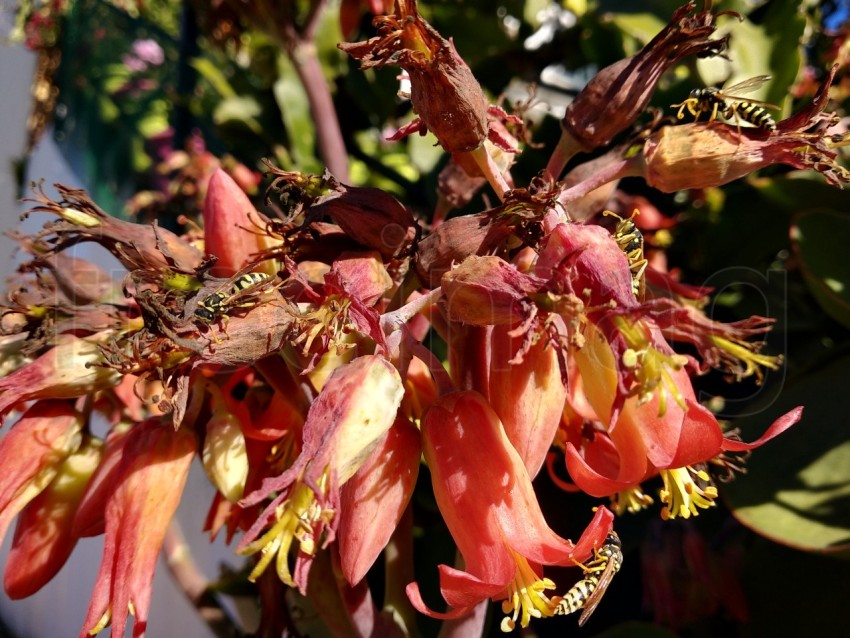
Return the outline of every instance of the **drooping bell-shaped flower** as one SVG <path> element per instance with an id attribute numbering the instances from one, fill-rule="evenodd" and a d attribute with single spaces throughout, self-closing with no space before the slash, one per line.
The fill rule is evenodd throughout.
<path id="1" fill-rule="evenodd" d="M 318 219 L 329 218 L 343 230 L 346 236 L 370 250 L 378 251 L 386 260 L 398 257 L 407 250 L 420 231 L 417 223 L 410 209 L 389 193 L 375 188 L 349 186 L 328 178 L 330 190 L 318 197 L 307 213 L 309 219 Z"/>
<path id="2" fill-rule="evenodd" d="M 77 537 L 86 537 L 102 535 L 105 530 L 105 519 L 106 505 L 116 483 L 123 453 L 123 447 L 127 440 L 127 435 L 132 427 L 127 424 L 119 424 L 112 428 L 106 438 L 100 461 L 92 477 L 88 482 L 80 503 L 76 509 L 73 525 L 73 534 Z"/>
<path id="3" fill-rule="evenodd" d="M 68 402 L 44 400 L 36 403 L 26 411 L 10 430 L 0 440 L 0 464 L 3 476 L 0 486 L 0 542 L 4 537 L 9 525 L 16 515 L 55 479 L 65 459 L 79 448 L 82 440 L 81 432 L 82 424 L 79 416 Z"/>
<path id="4" fill-rule="evenodd" d="M 171 423 L 152 418 L 133 427 L 127 435 L 115 482 L 106 504 L 104 550 L 100 568 L 80 637 L 84 638 L 96 634 L 111 623 L 113 635 L 124 636 L 128 613 L 134 615 L 133 638 L 145 636 L 155 566 L 167 528 L 179 503 L 196 447 L 194 433 L 186 429 L 175 430 Z"/>
<path id="5" fill-rule="evenodd" d="M 248 455 L 245 437 L 239 419 L 235 413 L 229 410 L 223 399 L 214 392 L 212 402 L 212 415 L 207 424 L 201 456 L 202 464 L 212 483 L 229 502 L 236 502 L 242 497 L 248 473 Z"/>
<path id="6" fill-rule="evenodd" d="M 644 145 L 641 165 L 642 173 L 649 185 L 665 192 L 722 185 L 774 164 L 782 164 L 805 170 L 814 170 L 823 174 L 828 182 L 838 187 L 850 181 L 850 172 L 838 163 L 836 147 L 844 142 L 834 140 L 828 130 L 838 120 L 823 111 L 828 102 L 830 86 L 837 70 L 834 66 L 820 88 L 813 102 L 792 117 L 777 123 L 775 132 L 757 127 L 744 127 L 716 122 L 663 127 L 648 138 Z"/>
<path id="7" fill-rule="evenodd" d="M 520 272 L 512 265 L 498 257 L 492 256 L 479 257 L 471 256 L 443 276 L 441 286 L 446 302 L 446 311 L 450 321 L 477 326 L 501 325 L 515 328 L 517 324 L 528 325 L 537 314 L 537 309 L 530 297 L 541 292 L 545 281 Z"/>
<path id="8" fill-rule="evenodd" d="M 441 592 L 450 609 L 444 613 L 433 611 L 423 602 L 417 582 L 407 587 L 408 596 L 419 611 L 433 617 L 447 619 L 465 615 L 480 602 L 489 598 L 505 601 L 501 609 L 508 615 L 502 622 L 502 630 L 509 631 L 517 623 L 527 627 L 531 617 L 551 617 L 557 604 L 544 592 L 556 585 L 542 574 L 542 565 L 571 565 L 576 561 L 586 561 L 603 542 L 611 526 L 612 514 L 601 507 L 577 544 L 562 538 L 549 528 L 544 518 L 523 462 L 507 438 L 498 417 L 481 395 L 471 390 L 443 395 L 428 411 L 422 423 L 423 452 L 431 473 L 437 503 L 464 560 L 465 570 L 460 570 L 444 565 L 439 566 Z"/>
<path id="9" fill-rule="evenodd" d="M 361 62 L 361 68 L 381 67 L 388 64 L 397 64 L 406 72 L 410 87 L 409 97 L 418 119 L 403 127 L 388 139 L 398 140 L 414 133 L 432 132 L 444 150 L 459 159 L 462 154 L 469 154 L 466 160 L 478 167 L 501 197 L 511 188 L 492 152 L 484 143 L 490 141 L 494 148 L 510 153 L 518 152 L 504 126 L 496 124 L 502 118 L 520 122 L 518 118 L 509 116 L 501 109 L 490 104 L 468 65 L 460 56 L 451 41 L 443 38 L 418 12 L 415 0 L 397 0 L 394 13 L 377 17 L 373 22 L 380 34 L 365 42 L 338 44 L 339 48 Z"/>
<path id="10" fill-rule="evenodd" d="M 355 586 L 361 581 L 386 545 L 399 522 L 411 496 L 418 474 L 421 452 L 420 432 L 407 418 L 400 416 L 389 430 L 387 435 L 361 467 L 343 487 L 341 494 L 339 527 L 337 536 L 343 574 L 350 585 Z"/>
<path id="11" fill-rule="evenodd" d="M 259 488 L 242 499 L 241 506 L 255 505 L 274 495 L 273 499 L 246 534 L 238 549 L 242 554 L 260 553 L 261 557 L 249 578 L 256 579 L 276 556 L 276 571 L 282 582 L 306 592 L 309 568 L 323 538 L 325 545 L 334 539 L 339 519 L 340 489 L 366 461 L 390 428 L 396 416 L 404 390 L 399 374 L 389 362 L 377 355 L 365 355 L 335 369 L 310 408 L 303 429 L 302 452 L 291 467 L 277 477 L 266 479 Z M 294 574 L 289 568 L 289 550 L 296 545 L 297 551 Z"/>
<path id="12" fill-rule="evenodd" d="M 30 212 L 42 212 L 57 215 L 62 220 L 46 226 L 38 237 L 51 243 L 68 245 L 89 240 L 98 243 L 108 250 L 129 270 L 144 268 L 154 269 L 163 273 L 177 271 L 184 273 L 195 271 L 203 262 L 203 254 L 191 244 L 162 226 L 145 225 L 121 220 L 109 215 L 97 206 L 83 190 L 75 189 L 56 184 L 61 199 L 56 202 L 39 189 L 33 198 L 27 200 L 37 204 Z"/>
<path id="13" fill-rule="evenodd" d="M 25 507 L 19 516 L 4 573 L 4 589 L 11 599 L 17 599 L 31 595 L 52 579 L 63 566 L 76 544 L 77 538 L 73 533 L 73 524 L 76 508 L 93 473 L 97 467 L 102 455 L 102 441 L 88 435 L 78 449 L 65 458 L 49 485 Z"/>
<path id="14" fill-rule="evenodd" d="M 690 55 L 710 55 L 719 53 L 725 47 L 725 39 L 711 38 L 715 30 L 714 17 L 710 9 L 693 12 L 696 3 L 690 2 L 675 11 L 668 25 L 638 52 L 599 71 L 569 105 L 562 121 L 562 137 L 546 171 L 556 180 L 569 160 L 578 150 L 590 150 L 610 143 L 614 137 L 629 127 L 646 108 L 663 73 L 678 61 Z"/>
<path id="15" fill-rule="evenodd" d="M 573 407 L 590 406 L 589 420 L 600 424 L 591 436 L 574 429 L 566 443 L 566 465 L 577 487 L 594 496 L 617 496 L 625 501 L 641 481 L 660 472 L 666 486 L 660 495 L 666 506 L 663 516 L 690 516 L 699 508 L 711 506 L 717 493 L 704 471 L 693 467 L 717 456 L 730 445 L 751 449 L 782 431 L 798 420 L 801 412 L 796 409 L 772 425 L 760 440 L 750 445 L 725 439 L 715 416 L 697 402 L 688 371 L 692 360 L 672 350 L 654 316 L 665 322 L 672 332 L 697 345 L 702 341 L 689 332 L 705 331 L 704 343 L 717 344 L 710 336 L 711 331 L 722 333 L 710 322 L 691 319 L 677 326 L 672 318 L 688 316 L 673 301 L 641 302 L 634 295 L 634 269 L 611 235 L 602 227 L 577 224 L 557 224 L 548 237 L 535 267 L 536 275 L 547 280 L 552 291 L 580 296 L 585 306 L 574 318 L 575 333 L 569 342 L 573 395 L 570 400 Z"/>
<path id="16" fill-rule="evenodd" d="M 617 362 L 609 345 L 597 332 L 588 336 L 583 348 L 573 353 L 582 379 L 583 392 L 602 428 L 589 439 L 566 441 L 566 464 L 571 477 L 578 487 L 594 496 L 611 496 L 634 488 L 645 479 L 659 473 L 665 483 L 660 495 L 665 506 L 661 515 L 666 518 L 695 516 L 700 509 L 712 506 L 717 493 L 705 472 L 695 467 L 712 459 L 726 451 L 752 450 L 789 428 L 801 418 L 803 408 L 796 408 L 778 419 L 754 442 L 746 443 L 725 437 L 717 420 L 709 410 L 697 402 L 689 376 L 684 369 L 669 368 L 661 372 L 662 383 L 646 396 L 634 395 L 625 400 L 616 416 L 613 409 L 618 391 Z"/>
<path id="17" fill-rule="evenodd" d="M 363 69 L 393 63 L 402 67 L 410 77 L 411 88 L 410 99 L 425 128 L 433 133 L 446 151 L 451 153 L 471 151 L 482 144 L 488 133 L 488 102 L 480 86 L 469 68 L 457 53 L 453 45 L 443 37 L 418 14 L 415 0 L 400 0 L 395 13 L 378 17 L 374 21 L 380 34 L 366 42 L 337 45 L 344 51 L 361 62 Z"/>
<path id="18" fill-rule="evenodd" d="M 58 344 L 36 359 L 0 380 L 0 418 L 17 405 L 25 401 L 36 399 L 74 398 L 116 385 L 122 377 L 115 371 L 101 366 L 104 362 L 99 346 L 113 331 L 82 338 L 62 334 Z"/>
<path id="19" fill-rule="evenodd" d="M 524 353 L 520 352 L 524 339 L 522 335 L 512 336 L 508 326 L 495 326 L 491 335 L 492 346 L 489 376 L 489 402 L 503 424 L 507 436 L 522 459 L 530 476 L 535 477 L 543 464 L 559 425 L 567 392 L 556 347 L 542 334 Z"/>

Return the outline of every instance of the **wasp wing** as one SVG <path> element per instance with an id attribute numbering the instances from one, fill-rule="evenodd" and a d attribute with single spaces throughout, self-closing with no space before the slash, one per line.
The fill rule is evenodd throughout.
<path id="1" fill-rule="evenodd" d="M 772 78 L 768 75 L 760 75 L 748 79 L 730 86 L 721 88 L 720 91 L 727 97 L 734 93 L 746 94 L 756 90 L 762 86 Z"/>
<path id="2" fill-rule="evenodd" d="M 578 621 L 578 626 L 583 626 L 595 610 L 602 598 L 604 594 L 618 570 L 614 560 L 608 560 L 606 565 L 593 592 L 589 596 L 584 606 Z"/>
<path id="3" fill-rule="evenodd" d="M 753 104 L 777 110 L 779 110 L 779 106 L 766 102 L 750 98 L 742 97 L 742 94 L 746 94 L 756 90 L 770 80 L 772 76 L 766 75 L 760 75 L 735 84 L 729 87 L 725 87 L 719 90 L 716 94 L 718 98 L 742 102 L 744 101 Z"/>

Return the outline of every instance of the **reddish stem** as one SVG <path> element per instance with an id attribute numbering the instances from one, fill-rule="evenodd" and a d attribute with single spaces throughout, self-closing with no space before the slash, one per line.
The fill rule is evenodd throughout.
<path id="1" fill-rule="evenodd" d="M 320 153 L 328 169 L 340 181 L 346 184 L 349 180 L 348 157 L 329 87 L 325 79 L 315 44 L 312 40 L 298 39 L 289 50 L 289 56 L 304 87 L 310 105 L 313 122 L 315 122 Z"/>
<path id="2" fill-rule="evenodd" d="M 642 156 L 635 157 L 615 162 L 597 172 L 591 177 L 562 191 L 558 198 L 559 203 L 565 206 L 610 182 L 625 177 L 642 175 L 641 163 Z"/>
<path id="3" fill-rule="evenodd" d="M 167 530 L 163 543 L 163 553 L 167 567 L 175 583 L 198 612 L 199 617 L 204 621 L 217 638 L 234 638 L 244 635 L 209 590 L 209 583 L 194 561 L 179 524 L 172 520 Z"/>
<path id="4" fill-rule="evenodd" d="M 570 159 L 582 150 L 580 144 L 568 133 L 563 129 L 558 143 L 551 156 L 543 175 L 544 179 L 555 181 L 559 178 Z"/>

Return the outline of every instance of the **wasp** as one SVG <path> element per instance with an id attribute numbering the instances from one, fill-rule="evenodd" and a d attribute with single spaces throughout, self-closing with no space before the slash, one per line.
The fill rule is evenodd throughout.
<path id="1" fill-rule="evenodd" d="M 260 272 L 250 272 L 241 275 L 229 282 L 222 288 L 198 301 L 194 314 L 196 319 L 204 323 L 212 323 L 217 318 L 233 308 L 243 305 L 240 301 L 243 297 L 254 292 L 270 280 L 270 276 Z"/>
<path id="2" fill-rule="evenodd" d="M 594 550 L 594 558 L 585 563 L 578 564 L 584 570 L 584 578 L 576 583 L 573 587 L 564 594 L 554 611 L 555 615 L 566 615 L 584 609 L 578 621 L 579 626 L 583 626 L 596 608 L 615 575 L 621 569 L 623 558 L 621 542 L 617 533 L 611 530 L 601 548 Z"/>
<path id="3" fill-rule="evenodd" d="M 632 290 L 635 296 L 639 300 L 643 298 L 645 285 L 644 276 L 648 263 L 644 256 L 644 237 L 633 221 L 634 217 L 640 212 L 636 208 L 629 218 L 624 219 L 612 211 L 603 211 L 603 215 L 614 216 L 619 220 L 612 234 L 613 238 L 628 260 L 632 277 Z"/>
<path id="4" fill-rule="evenodd" d="M 677 119 L 683 119 L 685 108 L 698 120 L 701 113 L 709 112 L 709 122 L 714 121 L 719 113 L 728 120 L 735 118 L 736 123 L 743 120 L 755 126 L 772 132 L 776 131 L 776 123 L 773 117 L 768 113 L 767 108 L 776 110 L 780 107 L 765 102 L 739 97 L 733 94 L 747 93 L 757 89 L 771 78 L 766 75 L 760 75 L 721 90 L 715 87 L 699 88 L 691 91 L 688 98 L 682 103 L 671 105 L 678 108 Z"/>

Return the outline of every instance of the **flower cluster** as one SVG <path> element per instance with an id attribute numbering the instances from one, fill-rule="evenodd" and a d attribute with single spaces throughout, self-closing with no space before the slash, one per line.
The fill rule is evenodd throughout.
<path id="1" fill-rule="evenodd" d="M 728 433 L 697 397 L 692 378 L 714 367 L 739 380 L 779 368 L 781 359 L 758 352 L 772 321 L 761 316 L 725 325 L 703 313 L 709 291 L 686 286 L 647 260 L 636 213 L 621 208 L 612 215 L 588 208 L 590 193 L 629 174 L 662 191 L 715 186 L 777 162 L 820 172 L 835 184 L 845 181 L 823 111 L 831 75 L 810 107 L 767 131 L 717 122 L 651 126 L 636 143 L 620 145 L 560 179 L 568 159 L 609 144 L 642 114 L 663 71 L 687 56 L 719 54 L 726 40 L 714 37 L 714 14 L 687 3 L 641 52 L 601 71 L 566 111 L 562 140 L 540 177 L 518 188 L 509 172 L 521 142 L 507 131 L 521 120 L 492 106 L 456 49 L 419 15 L 415 0 L 398 0 L 395 11 L 375 18 L 376 37 L 340 47 L 367 68 L 396 64 L 407 74 L 416 121 L 393 137 L 429 132 L 452 158 L 440 185 L 447 202 L 465 202 L 488 182 L 500 201 L 493 208 L 428 224 L 390 193 L 269 165 L 268 214 L 258 211 L 240 186 L 223 169 L 198 168 L 205 192 L 202 235 L 194 226 L 181 235 L 159 226 L 121 221 L 101 210 L 81 191 L 58 186 L 58 198 L 36 189 L 32 211 L 53 216 L 34 236 L 17 238 L 29 257 L 14 278 L 2 312 L 0 410 L 8 430 L 0 442 L 0 537 L 18 516 L 3 585 L 12 599 L 30 595 L 55 575 L 81 537 L 103 535 L 103 560 L 80 637 L 110 626 L 121 636 L 132 613 L 135 637 L 145 633 L 156 555 L 162 549 L 193 458 L 197 453 L 216 492 L 205 524 L 212 537 L 223 531 L 250 564 L 247 579 L 258 584 L 267 628 L 287 622 L 278 597 L 281 583 L 311 598 L 321 614 L 344 614 L 363 636 L 392 621 L 410 633 L 415 611 L 446 621 L 468 616 L 488 600 L 501 601 L 503 631 L 564 612 L 564 599 L 582 607 L 591 592 L 568 593 L 574 582 L 600 583 L 593 570 L 615 560 L 599 550 L 613 537 L 614 517 L 649 507 L 655 481 L 662 519 L 693 517 L 714 504 L 719 491 L 709 468 L 733 468 L 737 459 L 800 421 L 802 407 L 786 413 L 749 444 Z M 439 566 L 439 605 L 412 572 L 411 495 L 426 480 L 463 563 Z M 531 481 L 545 468 L 555 484 L 600 499 L 596 508 L 569 512 L 582 534 L 570 541 L 548 524 Z M 391 621 L 375 613 L 364 577 L 387 547 L 386 604 L 397 612 Z M 88 241 L 109 251 L 126 269 L 120 282 L 67 250 Z M 312 587 L 329 556 L 339 575 L 332 587 Z M 551 566 L 581 567 L 570 582 L 553 582 Z M 110 426 L 102 437 L 91 427 L 96 414 Z M 425 347 L 439 340 L 446 350 Z"/>

